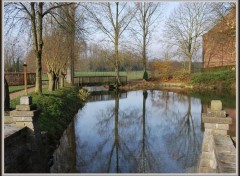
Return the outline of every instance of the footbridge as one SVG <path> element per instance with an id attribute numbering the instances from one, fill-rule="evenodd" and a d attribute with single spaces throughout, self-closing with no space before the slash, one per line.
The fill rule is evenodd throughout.
<path id="1" fill-rule="evenodd" d="M 80 86 L 78 87 L 87 86 L 91 86 L 108 85 L 112 85 L 116 84 L 117 77 L 115 76 L 74 76 L 74 84 Z M 120 81 L 122 85 L 126 85 L 127 83 L 127 76 L 119 76 Z"/>

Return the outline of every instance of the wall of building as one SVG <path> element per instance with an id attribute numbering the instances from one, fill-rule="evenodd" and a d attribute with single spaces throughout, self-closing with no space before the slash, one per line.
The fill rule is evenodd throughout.
<path id="1" fill-rule="evenodd" d="M 204 68 L 213 67 L 225 66 L 232 65 L 236 65 L 236 8 L 234 8 L 220 21 L 209 31 L 205 34 L 203 36 L 203 58 Z"/>

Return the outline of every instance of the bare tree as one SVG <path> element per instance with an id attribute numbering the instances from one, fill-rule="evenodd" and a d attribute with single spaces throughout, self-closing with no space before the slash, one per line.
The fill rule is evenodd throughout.
<path id="1" fill-rule="evenodd" d="M 23 63 L 22 59 L 24 55 L 24 51 L 20 44 L 19 44 L 17 40 L 12 40 L 9 38 L 7 38 L 4 43 L 4 71 L 9 72 L 18 72 L 23 69 Z"/>
<path id="2" fill-rule="evenodd" d="M 150 42 L 151 38 L 151 36 L 159 21 L 162 13 L 161 5 L 160 3 L 150 2 L 136 2 L 135 5 L 137 9 L 137 14 L 136 12 L 135 18 L 137 25 L 134 25 L 133 29 L 132 27 L 132 30 L 136 36 L 137 41 L 139 46 L 141 49 L 143 64 L 144 72 L 146 72 L 147 68 L 147 48 Z"/>
<path id="3" fill-rule="evenodd" d="M 9 31 L 20 22 L 22 24 L 30 22 L 31 27 L 32 41 L 34 48 L 35 55 L 36 61 L 36 81 L 35 92 L 41 95 L 42 93 L 42 60 L 43 37 L 43 18 L 53 10 L 62 6 L 68 5 L 68 3 L 55 3 L 33 2 L 28 2 L 24 3 L 20 2 L 15 3 L 10 2 L 4 4 L 5 10 L 7 16 L 5 22 L 8 23 Z"/>
<path id="4" fill-rule="evenodd" d="M 133 18 L 137 11 L 130 6 L 127 5 L 130 3 L 124 2 L 125 3 L 113 2 L 106 2 L 108 3 L 103 3 L 91 4 L 91 6 L 85 8 L 87 8 L 88 9 L 90 16 L 92 20 L 96 25 L 106 36 L 109 40 L 110 42 L 114 44 L 115 61 L 114 65 L 117 80 L 116 83 L 117 88 L 121 83 L 120 84 L 119 73 L 119 67 L 120 63 L 119 58 L 119 40 L 125 30 L 126 30 Z"/>
<path id="5" fill-rule="evenodd" d="M 69 45 L 69 42 L 66 37 L 64 38 L 62 33 L 56 31 L 52 35 L 44 37 L 45 43 L 43 49 L 43 57 L 46 63 L 48 70 L 49 86 L 49 90 L 52 91 L 59 87 L 58 85 L 59 83 L 59 78 L 61 83 L 61 87 L 63 87 L 64 80 L 65 74 L 66 76 L 67 63 L 69 59 L 68 51 L 67 53 L 68 48 L 65 46 Z"/>
<path id="6" fill-rule="evenodd" d="M 165 27 L 166 25 L 165 33 L 166 39 L 168 44 L 172 47 L 176 48 L 179 52 L 184 57 L 188 60 L 188 73 L 191 74 L 192 65 L 192 61 L 198 51 L 201 47 L 201 36 L 207 31 L 208 31 L 213 24 L 213 19 L 215 19 L 215 15 L 212 10 L 210 3 L 196 2 L 192 3 L 186 2 L 178 7 L 170 16 L 166 22 Z"/>

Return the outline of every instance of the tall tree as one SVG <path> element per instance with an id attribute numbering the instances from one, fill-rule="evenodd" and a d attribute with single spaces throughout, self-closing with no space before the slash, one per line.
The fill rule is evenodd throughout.
<path id="1" fill-rule="evenodd" d="M 196 2 L 192 3 L 186 2 L 175 9 L 166 22 L 165 27 L 166 27 L 165 34 L 167 42 L 170 46 L 177 49 L 182 56 L 188 60 L 188 72 L 190 75 L 192 68 L 192 61 L 197 52 L 201 47 L 201 37 L 204 33 L 210 29 L 213 24 L 213 20 L 215 16 L 209 3 L 205 2 Z"/>
<path id="2" fill-rule="evenodd" d="M 53 10 L 62 6 L 68 5 L 68 3 L 55 3 L 33 2 L 28 2 L 24 3 L 20 2 L 15 3 L 13 2 L 8 2 L 10 3 L 5 3 L 5 11 L 8 16 L 6 19 L 6 23 L 10 23 L 9 27 L 12 27 L 21 22 L 24 23 L 27 21 L 30 22 L 31 26 L 32 41 L 34 48 L 35 57 L 36 63 L 36 80 L 35 91 L 36 93 L 41 95 L 42 93 L 42 59 L 43 37 L 43 18 Z"/>
<path id="3" fill-rule="evenodd" d="M 161 13 L 162 15 L 161 5 L 160 3 L 152 2 L 136 2 L 135 5 L 137 9 L 137 13 L 135 16 L 135 17 L 137 24 L 136 26 L 134 25 L 133 29 L 132 29 L 140 46 L 142 55 L 143 66 L 144 70 L 144 74 L 146 74 L 147 66 L 147 48 L 150 42 L 152 33 L 153 33 L 154 29 L 156 29 L 156 24 L 158 24 L 160 19 Z"/>
<path id="4" fill-rule="evenodd" d="M 66 37 L 64 37 L 63 33 L 58 31 L 54 31 L 51 35 L 46 35 L 44 39 L 45 43 L 43 49 L 43 57 L 46 63 L 46 65 L 48 69 L 49 87 L 49 91 L 53 91 L 57 88 L 59 87 L 59 80 L 62 88 L 64 85 L 64 78 L 66 74 L 67 64 L 69 57 L 68 48 L 65 46 L 69 45 L 69 42 Z"/>
<path id="5" fill-rule="evenodd" d="M 120 63 L 119 58 L 119 41 L 121 37 L 126 30 L 133 18 L 136 13 L 136 10 L 129 5 L 129 7 L 127 2 L 122 3 L 116 2 L 108 2 L 106 3 L 98 3 L 94 5 L 92 4 L 88 7 L 87 8 L 89 12 L 90 16 L 92 20 L 96 25 L 106 36 L 114 45 L 115 61 L 114 65 L 115 69 L 116 79 L 117 77 L 116 86 L 117 88 L 121 83 L 119 77 L 119 67 Z"/>

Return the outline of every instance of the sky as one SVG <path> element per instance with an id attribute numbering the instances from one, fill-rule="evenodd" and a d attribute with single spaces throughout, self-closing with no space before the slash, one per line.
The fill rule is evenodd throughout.
<path id="1" fill-rule="evenodd" d="M 162 48 L 160 39 L 162 38 L 162 31 L 164 26 L 165 20 L 173 10 L 176 7 L 181 3 L 179 2 L 164 2 L 163 14 L 161 22 L 155 30 L 150 44 L 148 48 L 148 54 L 150 59 L 152 58 L 159 57 L 163 52 L 163 46 Z M 19 45 L 17 45 L 22 47 L 20 48 L 29 48 L 28 46 L 24 47 L 22 46 L 27 45 L 28 42 L 29 44 L 29 40 L 27 40 L 27 38 L 23 36 L 19 37 L 21 38 L 18 38 Z M 91 41 L 93 42 L 96 43 L 99 43 L 99 39 L 103 38 L 101 33 L 98 33 L 92 36 L 90 37 L 96 39 Z M 19 30 L 15 30 L 15 37 L 16 36 L 20 35 L 16 32 L 17 31 Z M 13 42 L 17 41 L 15 39 L 13 39 L 15 40 L 9 40 Z M 27 49 L 25 53 L 29 52 L 28 51 Z"/>
<path id="2" fill-rule="evenodd" d="M 161 37 L 163 37 L 163 28 L 165 21 L 167 18 L 171 13 L 174 9 L 174 8 L 179 7 L 177 6 L 181 3 L 179 2 L 168 2 L 167 4 L 166 2 L 166 7 L 164 11 L 163 22 L 161 23 L 159 28 L 155 31 L 155 35 L 159 37 L 153 38 L 152 43 L 149 48 L 149 53 L 151 53 L 150 58 L 154 58 L 155 57 L 157 58 L 162 55 L 164 49 L 161 44 L 161 40 L 160 42 Z"/>
<path id="3" fill-rule="evenodd" d="M 148 47 L 148 57 L 149 59 L 158 58 L 162 55 L 164 51 L 164 46 L 163 48 L 161 40 L 163 36 L 163 34 L 164 24 L 166 19 L 167 19 L 170 14 L 181 2 L 164 2 L 163 10 L 163 15 L 160 17 L 163 18 L 159 20 L 161 21 L 157 26 L 157 27 L 152 34 L 153 37 L 152 38 L 150 43 Z M 93 34 L 91 36 L 92 39 L 91 42 L 100 44 L 104 38 L 106 38 L 106 36 L 100 32 Z M 109 46 L 108 43 L 107 46 Z M 101 42 L 99 42 L 100 40 Z"/>

